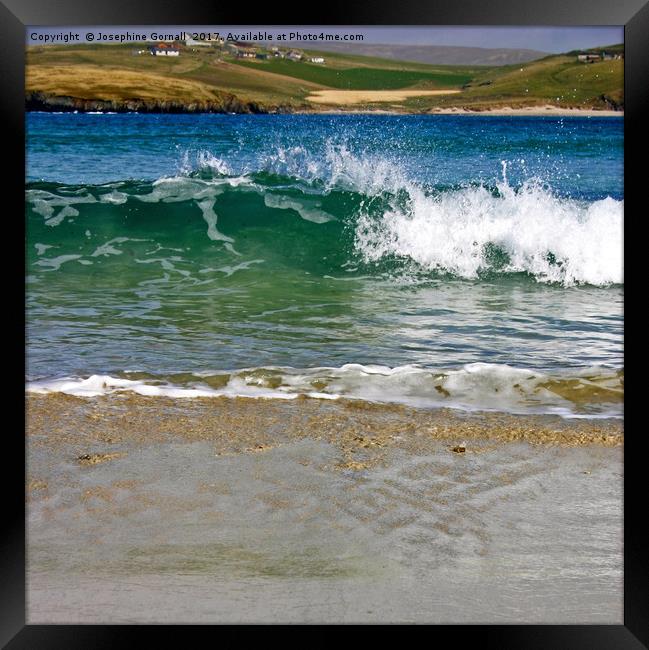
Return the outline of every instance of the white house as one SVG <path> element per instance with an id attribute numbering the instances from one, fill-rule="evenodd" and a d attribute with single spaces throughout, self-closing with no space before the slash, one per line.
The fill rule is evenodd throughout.
<path id="1" fill-rule="evenodd" d="M 176 44 L 159 43 L 149 48 L 152 55 L 157 56 L 179 56 L 180 52 L 180 48 Z"/>

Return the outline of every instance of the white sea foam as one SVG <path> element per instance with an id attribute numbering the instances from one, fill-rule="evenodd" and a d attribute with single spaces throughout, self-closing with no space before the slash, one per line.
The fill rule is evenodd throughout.
<path id="1" fill-rule="evenodd" d="M 51 380 L 40 380 L 27 383 L 27 392 L 42 393 L 62 393 L 82 397 L 96 397 L 116 392 L 127 391 L 146 396 L 160 396 L 178 398 L 212 397 L 217 396 L 272 398 L 282 397 L 286 399 L 296 398 L 299 394 L 277 394 L 273 391 L 247 385 L 236 377 L 232 379 L 232 384 L 221 390 L 215 390 L 208 387 L 202 388 L 176 386 L 170 383 L 154 384 L 139 380 L 131 380 L 105 375 L 93 375 L 85 379 L 70 377 Z"/>
<path id="2" fill-rule="evenodd" d="M 118 205 L 124 204 L 128 199 L 128 195 L 122 192 L 116 191 L 118 190 L 114 190 L 108 193 L 102 194 L 99 198 L 100 202 L 113 204 Z"/>
<path id="3" fill-rule="evenodd" d="M 116 255 L 120 255 L 124 252 L 116 247 L 112 244 L 121 244 L 128 241 L 146 241 L 141 239 L 132 239 L 128 237 L 117 237 L 108 241 L 96 248 L 96 249 L 91 255 L 91 257 Z"/>
<path id="4" fill-rule="evenodd" d="M 34 265 L 46 267 L 53 271 L 58 270 L 63 263 L 81 258 L 81 255 L 75 254 L 70 254 L 68 255 L 62 255 L 52 258 L 41 258 L 34 263 Z"/>
<path id="5" fill-rule="evenodd" d="M 80 196 L 61 196 L 42 190 L 28 190 L 26 193 L 26 200 L 31 203 L 32 210 L 44 217 L 44 223 L 49 226 L 57 226 L 67 217 L 74 217 L 79 215 L 78 210 L 72 206 L 74 205 L 96 203 L 96 199 L 92 195 L 88 194 Z M 56 208 L 61 208 L 56 214 Z"/>
<path id="6" fill-rule="evenodd" d="M 55 246 L 47 244 L 35 243 L 34 246 L 36 249 L 39 256 L 43 255 L 45 251 L 51 248 L 55 248 L 53 247 Z"/>
<path id="7" fill-rule="evenodd" d="M 232 243 L 235 240 L 220 232 L 216 227 L 218 216 L 214 210 L 215 199 L 205 199 L 197 203 L 201 210 L 206 223 L 208 224 L 207 235 L 212 241 L 223 241 Z"/>
<path id="8" fill-rule="evenodd" d="M 321 209 L 321 201 L 317 200 L 303 199 L 297 200 L 284 196 L 266 193 L 264 196 L 264 202 L 267 207 L 285 210 L 294 210 L 305 220 L 317 223 L 325 223 L 336 219 L 334 216 L 326 212 Z"/>
<path id="9" fill-rule="evenodd" d="M 27 384 L 27 391 L 43 393 L 58 392 L 85 397 L 92 397 L 120 391 L 129 391 L 148 396 L 188 397 L 208 397 L 215 396 L 285 399 L 293 399 L 300 395 L 323 399 L 349 398 L 373 402 L 390 402 L 425 408 L 446 407 L 467 410 L 488 410 L 517 413 L 553 413 L 568 417 L 620 417 L 623 392 L 623 380 L 617 371 L 600 367 L 587 369 L 567 375 L 552 375 L 538 371 L 498 364 L 476 363 L 450 370 L 437 370 L 408 365 L 393 368 L 377 365 L 346 364 L 340 367 L 325 367 L 306 369 L 283 367 L 253 368 L 221 373 L 199 372 L 188 375 L 181 384 L 151 377 L 145 379 L 121 377 L 96 375 L 86 378 L 68 378 L 32 381 Z"/>
<path id="10" fill-rule="evenodd" d="M 433 194 L 414 186 L 407 187 L 409 198 L 406 207 L 394 207 L 379 215 L 361 214 L 356 225 L 356 248 L 366 261 L 377 261 L 386 257 L 410 259 L 424 269 L 447 272 L 463 278 L 476 278 L 481 271 L 526 272 L 543 282 L 556 282 L 568 286 L 578 283 L 605 285 L 623 282 L 623 202 L 608 198 L 590 203 L 557 197 L 538 183 L 529 182 L 515 190 L 505 183 L 500 184 L 496 195 L 484 187 L 473 187 Z M 502 256 L 494 262 L 493 254 Z"/>
<path id="11" fill-rule="evenodd" d="M 352 153 L 347 147 L 328 144 L 324 157 L 314 158 L 303 146 L 280 150 L 266 161 L 272 171 L 296 177 L 311 182 L 317 179 L 325 184 L 325 191 L 345 190 L 383 198 L 389 208 L 379 215 L 364 209 L 357 217 L 355 242 L 357 250 L 368 263 L 391 257 L 410 260 L 425 270 L 439 271 L 470 279 L 477 278 L 480 272 L 494 270 L 505 273 L 527 272 L 541 282 L 554 282 L 569 286 L 580 283 L 596 285 L 622 284 L 623 277 L 623 202 L 609 197 L 599 201 L 587 202 L 559 196 L 537 179 L 530 179 L 516 189 L 509 184 L 504 160 L 502 178 L 494 190 L 483 186 L 474 186 L 438 192 L 428 189 L 408 176 L 399 162 L 386 155 Z M 493 260 L 494 252 L 501 259 Z"/>

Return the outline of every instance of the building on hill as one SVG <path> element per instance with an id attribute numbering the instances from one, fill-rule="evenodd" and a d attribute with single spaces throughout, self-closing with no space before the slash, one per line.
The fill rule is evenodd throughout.
<path id="1" fill-rule="evenodd" d="M 602 56 L 599 54 L 589 53 L 584 54 L 579 54 L 577 57 L 578 61 L 586 63 L 590 63 L 601 60 Z"/>
<path id="2" fill-rule="evenodd" d="M 155 56 L 179 56 L 180 52 L 180 47 L 176 44 L 171 44 L 162 42 L 151 46 L 149 48 L 150 53 Z"/>
<path id="3" fill-rule="evenodd" d="M 325 59 L 322 57 L 318 57 L 311 57 L 309 60 L 310 62 L 319 64 L 323 64 L 325 63 Z"/>
<path id="4" fill-rule="evenodd" d="M 286 58 L 297 61 L 301 60 L 303 57 L 302 53 L 298 51 L 294 50 L 290 50 L 286 55 Z"/>
<path id="5" fill-rule="evenodd" d="M 227 43 L 226 47 L 230 53 L 235 55 L 238 58 L 255 58 L 256 54 L 256 48 L 245 42 L 239 41 L 235 41 L 232 43 Z"/>

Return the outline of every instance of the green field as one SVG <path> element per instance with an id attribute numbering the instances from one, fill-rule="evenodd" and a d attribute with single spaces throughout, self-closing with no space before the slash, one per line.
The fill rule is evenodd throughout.
<path id="1" fill-rule="evenodd" d="M 382 99 L 369 104 L 354 104 L 353 109 L 388 108 L 408 112 L 425 112 L 439 108 L 461 107 L 476 110 L 507 106 L 515 107 L 545 105 L 588 108 L 623 108 L 623 58 L 586 64 L 577 61 L 577 52 L 547 57 L 527 64 L 497 67 L 438 66 L 360 56 L 304 51 L 305 57 L 319 55 L 325 58 L 325 64 L 279 59 L 238 59 L 225 50 L 214 47 L 183 48 L 179 57 L 168 58 L 136 53 L 143 45 L 80 45 L 27 47 L 26 89 L 28 93 L 41 93 L 48 96 L 119 102 L 134 100 L 149 101 L 160 100 L 178 103 L 217 102 L 226 95 L 245 102 L 254 102 L 265 110 L 323 111 L 337 106 L 311 103 L 311 93 L 321 90 L 377 91 L 454 89 L 462 92 L 450 95 L 414 97 L 398 101 Z M 606 51 L 621 52 L 623 46 L 610 46 Z"/>
<path id="2" fill-rule="evenodd" d="M 438 70 L 419 70 L 407 68 L 384 68 L 369 66 L 347 67 L 327 65 L 281 59 L 273 59 L 265 61 L 254 61 L 239 60 L 238 65 L 251 69 L 301 79 L 330 88 L 354 90 L 388 90 L 408 88 L 455 88 L 469 82 L 479 70 L 478 68 L 470 71 Z"/>

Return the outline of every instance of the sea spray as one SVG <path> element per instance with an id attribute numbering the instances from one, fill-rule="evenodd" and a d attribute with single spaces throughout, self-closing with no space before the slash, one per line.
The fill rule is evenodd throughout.
<path id="1" fill-rule="evenodd" d="M 237 236 L 215 226 L 220 215 L 231 221 L 236 215 L 228 216 L 225 211 L 233 209 L 236 199 L 250 193 L 260 197 L 269 212 L 267 223 L 272 223 L 272 211 L 281 210 L 316 224 L 309 236 L 315 239 L 330 235 L 317 230 L 317 224 L 339 221 L 339 232 L 331 246 L 345 246 L 346 233 L 353 233 L 343 254 L 376 267 L 376 262 L 397 260 L 415 265 L 419 271 L 447 274 L 471 280 L 486 274 L 526 274 L 540 282 L 558 283 L 567 286 L 578 284 L 606 285 L 623 283 L 622 261 L 623 203 L 610 197 L 591 202 L 560 196 L 538 179 L 529 179 L 516 189 L 508 183 L 506 176 L 494 186 L 479 184 L 461 187 L 431 187 L 408 179 L 386 160 L 357 158 L 344 148 L 330 147 L 321 167 L 300 164 L 306 178 L 295 177 L 296 170 L 281 151 L 260 170 L 230 176 L 226 162 L 203 155 L 200 160 L 208 165 L 183 175 L 158 179 L 152 183 L 125 181 L 107 186 L 71 186 L 39 183 L 28 185 L 27 206 L 51 228 L 98 202 L 114 206 L 113 223 L 137 218 L 137 202 L 160 204 L 183 203 L 186 214 L 201 214 L 206 225 L 204 235 L 212 241 L 234 243 Z M 288 232 L 296 227 L 291 217 L 278 224 Z M 187 221 L 180 219 L 170 224 L 175 230 L 185 228 Z M 259 244 L 272 250 L 273 238 Z M 280 169 L 290 175 L 279 175 Z M 227 207 L 218 207 L 227 200 Z"/>

